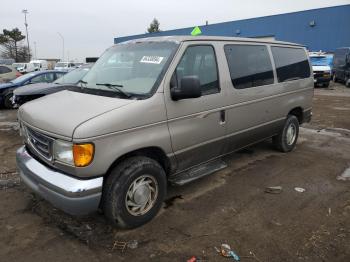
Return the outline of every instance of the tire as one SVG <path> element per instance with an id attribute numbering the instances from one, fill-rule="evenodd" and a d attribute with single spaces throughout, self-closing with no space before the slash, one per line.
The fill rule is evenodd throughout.
<path id="1" fill-rule="evenodd" d="M 161 207 L 166 195 L 167 187 L 167 180 L 165 172 L 158 162 L 146 157 L 138 156 L 127 159 L 119 164 L 112 170 L 107 179 L 103 189 L 102 206 L 105 215 L 112 225 L 122 228 L 134 228 L 142 225 L 146 223 L 156 216 Z M 144 210 L 140 209 L 132 210 L 133 204 L 139 204 L 141 203 L 146 203 Z M 148 200 L 145 202 L 145 195 L 148 195 L 148 199 L 154 198 L 154 202 L 150 205 Z M 146 184 L 151 186 L 146 186 L 142 183 L 142 179 L 150 183 Z M 139 184 L 137 191 L 132 187 Z M 134 190 L 134 195 L 128 194 L 126 193 L 130 193 Z M 152 186 L 153 190 L 150 190 Z M 132 203 L 129 205 L 126 203 Z"/>
<path id="2" fill-rule="evenodd" d="M 336 77 L 336 73 L 333 74 L 333 79 L 332 79 L 334 83 L 337 83 L 338 82 L 338 78 Z"/>
<path id="3" fill-rule="evenodd" d="M 350 88 L 350 78 L 346 78 L 345 82 L 345 86 L 349 88 Z"/>
<path id="4" fill-rule="evenodd" d="M 292 115 L 288 115 L 287 119 L 286 120 L 282 131 L 277 136 L 273 137 L 273 142 L 277 150 L 281 151 L 282 152 L 289 152 L 293 150 L 294 149 L 297 142 L 298 137 L 299 133 L 299 122 L 296 116 Z M 289 129 L 290 128 L 294 129 L 294 134 L 291 138 L 289 132 L 293 132 L 293 131 Z"/>
<path id="5" fill-rule="evenodd" d="M 328 88 L 330 84 L 330 82 L 326 82 L 328 83 L 324 83 L 323 86 L 324 87 Z"/>
<path id="6" fill-rule="evenodd" d="M 5 108 L 7 109 L 11 109 L 15 108 L 13 106 L 12 100 L 11 100 L 13 96 L 13 92 L 9 92 L 5 93 L 4 97 L 4 101 L 3 103 Z"/>

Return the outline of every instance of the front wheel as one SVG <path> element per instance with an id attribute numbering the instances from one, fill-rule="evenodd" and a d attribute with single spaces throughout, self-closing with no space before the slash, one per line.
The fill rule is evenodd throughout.
<path id="1" fill-rule="evenodd" d="M 150 158 L 138 156 L 127 159 L 114 168 L 108 177 L 104 186 L 102 203 L 104 212 L 109 221 L 114 225 L 121 228 L 134 228 L 142 225 L 148 222 L 157 214 L 161 207 L 167 191 L 167 183 L 165 171 L 158 162 Z"/>
<path id="2" fill-rule="evenodd" d="M 14 108 L 12 100 L 13 94 L 12 92 L 9 92 L 5 94 L 4 97 L 4 107 L 7 109 L 12 109 Z"/>
<path id="3" fill-rule="evenodd" d="M 279 151 L 284 152 L 289 152 L 293 150 L 294 149 L 297 142 L 299 131 L 299 122 L 296 116 L 292 115 L 288 115 L 288 116 L 282 131 L 277 136 L 273 137 L 273 142 L 275 146 Z"/>

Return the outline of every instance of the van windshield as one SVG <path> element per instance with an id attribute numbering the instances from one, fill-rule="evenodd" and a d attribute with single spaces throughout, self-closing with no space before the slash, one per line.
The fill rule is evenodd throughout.
<path id="1" fill-rule="evenodd" d="M 178 44 L 174 42 L 138 42 L 132 43 L 119 44 L 107 50 L 98 60 L 92 68 L 82 80 L 82 86 L 91 89 L 96 89 L 104 91 L 109 91 L 118 94 L 122 93 L 124 97 L 138 96 L 145 97 L 150 96 L 157 87 L 162 76 L 171 60 L 171 58 L 177 49 Z"/>
<path id="2" fill-rule="evenodd" d="M 327 66 L 331 65 L 331 59 L 325 56 L 313 56 L 315 57 L 310 57 L 311 63 L 314 66 Z"/>

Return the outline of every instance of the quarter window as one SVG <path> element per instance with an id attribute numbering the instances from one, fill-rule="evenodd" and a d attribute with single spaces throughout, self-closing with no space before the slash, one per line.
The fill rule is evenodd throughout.
<path id="1" fill-rule="evenodd" d="M 217 64 L 214 50 L 212 46 L 192 46 L 187 48 L 181 60 L 176 69 L 177 86 L 180 86 L 182 77 L 194 75 L 198 76 L 200 81 L 202 93 L 204 95 L 215 93 L 219 93 L 219 85 L 217 68 Z"/>
<path id="2" fill-rule="evenodd" d="M 235 89 L 241 89 L 254 87 L 266 85 L 274 83 L 274 79 L 272 66 L 267 48 L 266 46 L 260 45 L 225 45 L 224 49 L 229 68 L 231 79 Z"/>
<path id="3" fill-rule="evenodd" d="M 272 47 L 272 52 L 276 66 L 277 76 L 279 82 L 283 82 L 306 78 L 310 77 L 310 68 L 306 53 L 303 49 L 299 48 L 279 47 Z"/>

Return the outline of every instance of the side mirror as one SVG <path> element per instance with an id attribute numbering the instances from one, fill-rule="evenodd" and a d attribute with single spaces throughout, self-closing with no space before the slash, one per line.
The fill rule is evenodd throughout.
<path id="1" fill-rule="evenodd" d="M 180 100 L 182 99 L 197 98 L 201 96 L 201 90 L 200 81 L 197 75 L 192 75 L 190 76 L 186 76 L 181 79 L 181 83 L 180 87 L 175 87 L 171 88 L 171 96 L 174 101 Z"/>

